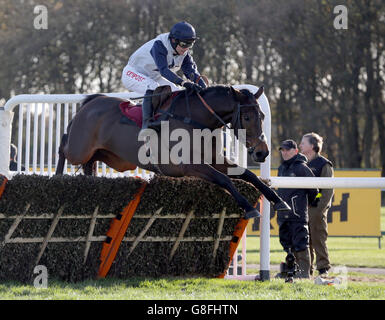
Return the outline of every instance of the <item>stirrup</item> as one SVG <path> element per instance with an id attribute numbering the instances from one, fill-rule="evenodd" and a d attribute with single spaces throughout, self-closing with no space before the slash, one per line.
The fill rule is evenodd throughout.
<path id="1" fill-rule="evenodd" d="M 258 210 L 254 208 L 254 209 L 249 211 L 244 214 L 243 218 L 246 219 L 257 218 L 255 217 L 259 218 L 260 216 L 260 214 Z"/>
<path id="2" fill-rule="evenodd" d="M 152 129 L 158 132 L 160 131 L 161 123 L 161 122 L 157 120 L 153 121 L 149 120 L 151 121 L 148 121 L 146 128 L 151 129 Z"/>

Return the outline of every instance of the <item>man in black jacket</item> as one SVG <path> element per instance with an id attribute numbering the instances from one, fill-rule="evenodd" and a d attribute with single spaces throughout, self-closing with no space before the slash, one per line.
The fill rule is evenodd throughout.
<path id="1" fill-rule="evenodd" d="M 309 232 L 308 225 L 308 204 L 315 203 L 316 197 L 318 193 L 318 189 L 309 189 L 279 188 L 277 194 L 292 207 L 291 212 L 278 212 L 277 217 L 279 228 L 279 234 L 280 242 L 286 252 L 291 251 L 296 258 L 299 267 L 299 271 L 296 277 L 303 278 L 310 278 L 310 272 Z M 284 140 L 279 149 L 284 161 L 278 169 L 278 176 L 295 177 L 315 177 L 310 168 L 306 165 L 308 159 L 303 155 L 298 153 L 297 144 L 292 140 Z"/>

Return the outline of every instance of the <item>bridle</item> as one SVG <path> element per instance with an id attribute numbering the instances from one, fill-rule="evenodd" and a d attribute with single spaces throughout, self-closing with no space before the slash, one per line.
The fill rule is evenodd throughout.
<path id="1" fill-rule="evenodd" d="M 241 108 L 246 107 L 255 107 L 260 105 L 258 103 L 250 104 L 241 104 L 239 102 L 233 112 L 231 123 L 231 128 L 233 128 L 235 132 L 235 135 L 238 136 L 238 129 L 244 129 L 242 125 L 241 118 Z M 215 112 L 210 106 L 203 98 L 197 90 L 196 92 L 197 94 L 202 103 L 208 111 L 220 121 L 226 128 L 230 129 L 230 128 L 220 116 L 215 113 Z M 258 137 L 259 141 L 258 146 L 261 142 L 262 144 L 261 137 L 263 134 L 263 129 L 261 133 Z M 250 150 L 248 151 L 252 153 L 256 146 L 248 149 Z M 260 117 L 261 116 L 259 112 L 258 112 Z"/>
<path id="2" fill-rule="evenodd" d="M 194 92 L 195 92 L 205 108 L 225 127 L 228 129 L 234 129 L 235 136 L 238 137 L 238 130 L 243 129 L 241 118 L 241 109 L 245 107 L 256 107 L 260 105 L 258 103 L 248 104 L 242 104 L 238 103 L 236 107 L 234 108 L 231 121 L 231 127 L 224 121 L 204 99 L 199 92 L 199 91 L 194 88 Z M 170 118 L 180 121 L 186 124 L 192 125 L 194 127 L 202 129 L 206 129 L 208 127 L 191 118 L 191 113 L 189 101 L 188 97 L 190 94 L 185 89 L 185 100 L 188 117 L 176 115 L 174 112 L 175 110 L 175 106 L 174 101 L 170 107 L 167 111 L 158 110 L 158 112 L 163 113 L 165 117 L 164 120 L 168 120 Z M 257 144 L 259 145 L 262 141 L 263 129 L 261 133 L 257 138 L 261 141 Z M 254 146 L 253 148 L 249 148 L 249 152 L 254 150 L 255 148 Z M 260 112 L 258 112 L 260 117 Z"/>

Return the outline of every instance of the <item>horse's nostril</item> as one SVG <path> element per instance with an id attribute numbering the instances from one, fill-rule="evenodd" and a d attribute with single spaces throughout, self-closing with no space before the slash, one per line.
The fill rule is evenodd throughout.
<path id="1" fill-rule="evenodd" d="M 256 152 L 256 156 L 258 157 L 262 157 L 263 153 L 259 151 L 260 152 Z"/>

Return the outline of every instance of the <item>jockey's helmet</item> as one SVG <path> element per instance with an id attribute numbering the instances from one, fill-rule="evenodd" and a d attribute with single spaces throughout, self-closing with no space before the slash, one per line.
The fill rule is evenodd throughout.
<path id="1" fill-rule="evenodd" d="M 175 42 L 171 41 L 171 43 L 174 49 L 175 49 L 177 45 L 179 45 L 184 48 L 191 48 L 197 38 L 196 33 L 194 27 L 190 24 L 184 21 L 175 24 L 171 29 L 169 36 L 170 38 L 175 39 Z"/>

